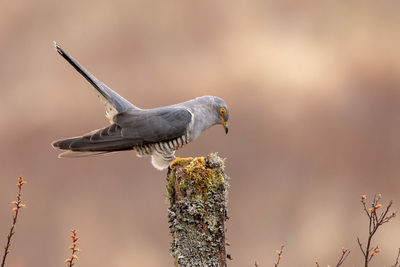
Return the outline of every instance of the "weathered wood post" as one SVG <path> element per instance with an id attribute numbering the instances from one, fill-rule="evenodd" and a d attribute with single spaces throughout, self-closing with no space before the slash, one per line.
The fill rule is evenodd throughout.
<path id="1" fill-rule="evenodd" d="M 226 267 L 225 231 L 225 222 L 227 219 L 227 198 L 228 178 L 224 172 L 224 161 L 215 154 L 211 154 L 206 157 L 201 157 L 191 160 L 185 159 L 177 161 L 168 172 L 167 179 L 167 187 L 169 203 L 168 215 L 172 237 L 170 254 L 175 258 L 175 266 L 186 267 L 195 267 L 199 266 L 204 267 L 211 266 Z"/>

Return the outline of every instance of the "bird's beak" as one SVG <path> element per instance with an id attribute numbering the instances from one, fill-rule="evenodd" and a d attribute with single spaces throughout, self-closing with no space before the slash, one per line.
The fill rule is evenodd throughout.
<path id="1" fill-rule="evenodd" d="M 224 128 L 226 134 L 228 134 L 228 125 L 226 121 L 222 118 L 221 119 L 221 123 Z"/>

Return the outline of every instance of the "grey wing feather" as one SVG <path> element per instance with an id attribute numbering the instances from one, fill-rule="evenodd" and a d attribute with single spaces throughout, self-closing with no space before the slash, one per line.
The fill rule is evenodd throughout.
<path id="1" fill-rule="evenodd" d="M 130 150 L 137 146 L 145 145 L 159 142 L 172 140 L 186 134 L 192 117 L 190 112 L 183 108 L 172 108 L 167 107 L 151 110 L 131 110 L 118 114 L 115 119 L 115 123 L 109 126 L 90 133 L 84 136 L 66 139 L 54 142 L 53 146 L 59 149 L 77 151 L 103 151 L 108 152 L 117 151 Z"/>
<path id="2" fill-rule="evenodd" d="M 112 122 L 113 117 L 117 114 L 131 108 L 134 109 L 139 109 L 114 91 L 98 79 L 88 71 L 76 60 L 64 51 L 58 44 L 54 42 L 55 47 L 58 53 L 74 67 L 85 79 L 91 83 L 98 93 L 99 97 L 101 97 L 106 108 L 106 117 Z"/>
<path id="3" fill-rule="evenodd" d="M 192 114 L 187 109 L 179 107 L 164 107 L 155 109 L 143 111 L 129 110 L 123 113 L 118 114 L 115 118 L 116 123 L 122 127 L 122 135 L 126 138 L 143 140 L 144 143 L 151 143 L 172 140 L 186 134 L 190 123 L 192 119 Z"/>

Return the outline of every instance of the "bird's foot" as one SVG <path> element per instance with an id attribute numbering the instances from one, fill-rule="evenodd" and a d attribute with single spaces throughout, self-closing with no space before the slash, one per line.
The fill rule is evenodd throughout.
<path id="1" fill-rule="evenodd" d="M 193 157 L 189 157 L 185 158 L 175 157 L 173 161 L 169 164 L 169 168 L 172 169 L 174 165 L 175 165 L 182 161 L 192 161 L 193 159 Z"/>

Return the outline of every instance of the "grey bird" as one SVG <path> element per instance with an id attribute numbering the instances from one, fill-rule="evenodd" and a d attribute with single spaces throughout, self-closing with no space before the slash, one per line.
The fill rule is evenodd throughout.
<path id="1" fill-rule="evenodd" d="M 59 157 L 81 157 L 99 154 L 103 154 L 120 151 L 136 150 L 138 156 L 151 156 L 153 166 L 160 170 L 167 168 L 174 161 L 176 150 L 194 140 L 204 131 L 214 125 L 221 124 L 224 128 L 227 135 L 228 127 L 229 112 L 225 101 L 215 96 L 202 96 L 189 101 L 173 105 L 149 109 L 140 109 L 122 97 L 99 80 L 89 72 L 76 60 L 67 54 L 58 44 L 54 42 L 55 50 L 76 69 L 96 90 L 106 109 L 106 116 L 109 120 L 111 125 L 91 132 L 81 136 L 56 141 L 51 144 L 54 148 L 65 150 Z"/>

